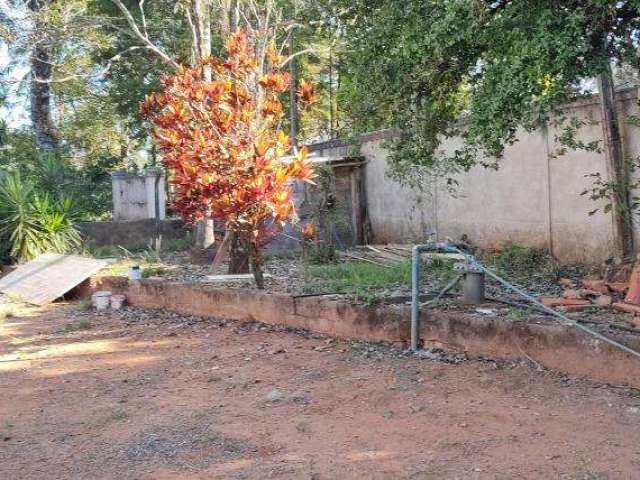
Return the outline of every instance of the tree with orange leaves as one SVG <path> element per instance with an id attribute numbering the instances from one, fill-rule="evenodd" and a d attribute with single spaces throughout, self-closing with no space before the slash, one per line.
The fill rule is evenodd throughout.
<path id="1" fill-rule="evenodd" d="M 163 91 L 148 96 L 141 106 L 142 112 L 150 118 L 154 136 L 162 152 L 164 164 L 172 173 L 170 182 L 175 186 L 174 206 L 189 223 L 204 218 L 223 220 L 228 230 L 246 246 L 258 288 L 264 287 L 261 250 L 285 223 L 296 219 L 291 182 L 298 180 L 312 182 L 314 175 L 304 147 L 289 161 L 282 160 L 291 148 L 288 136 L 281 129 L 284 110 L 279 96 L 289 88 L 290 75 L 282 70 L 286 61 L 276 49 L 274 43 L 263 34 L 247 29 L 230 36 L 227 42 L 228 55 L 226 59 L 208 58 L 195 68 L 180 67 L 176 74 L 162 79 Z M 298 92 L 301 102 L 307 104 L 315 98 L 315 90 L 311 84 L 304 82 Z"/>

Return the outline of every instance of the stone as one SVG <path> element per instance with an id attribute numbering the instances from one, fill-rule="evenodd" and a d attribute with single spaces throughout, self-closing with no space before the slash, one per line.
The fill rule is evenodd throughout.
<path id="1" fill-rule="evenodd" d="M 612 297 L 608 295 L 599 295 L 595 300 L 595 304 L 602 307 L 607 307 L 611 305 L 612 303 Z"/>
<path id="2" fill-rule="evenodd" d="M 586 306 L 592 303 L 586 300 L 571 298 L 546 297 L 539 297 L 538 300 L 544 305 L 548 307 L 569 306 Z"/>
<path id="3" fill-rule="evenodd" d="M 286 399 L 286 397 L 285 393 L 278 389 L 273 389 L 266 397 L 267 402 L 271 402 L 273 403 L 280 402 Z"/>
<path id="4" fill-rule="evenodd" d="M 307 396 L 302 392 L 298 391 L 296 391 L 289 395 L 288 400 L 297 404 L 304 405 L 308 404 L 309 400 Z"/>
<path id="5" fill-rule="evenodd" d="M 636 328 L 640 328 L 640 316 L 636 316 L 634 317 L 626 320 L 627 323 L 632 326 Z"/>
<path id="6" fill-rule="evenodd" d="M 581 281 L 583 288 L 592 291 L 600 293 L 606 295 L 608 295 L 610 292 L 609 288 L 607 284 L 604 280 L 599 280 L 585 279 Z"/>

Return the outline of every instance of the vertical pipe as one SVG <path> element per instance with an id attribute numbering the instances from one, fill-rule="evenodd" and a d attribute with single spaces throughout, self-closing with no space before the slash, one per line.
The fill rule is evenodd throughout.
<path id="1" fill-rule="evenodd" d="M 412 248 L 412 293 L 411 316 L 411 350 L 416 352 L 419 348 L 420 313 L 419 297 L 420 287 L 420 262 L 421 264 L 420 254 L 421 250 L 419 245 Z"/>

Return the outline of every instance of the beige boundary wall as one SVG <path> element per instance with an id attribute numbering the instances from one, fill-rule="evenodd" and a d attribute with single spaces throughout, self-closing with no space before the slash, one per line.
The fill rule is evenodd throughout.
<path id="1" fill-rule="evenodd" d="M 603 153 L 571 151 L 560 157 L 555 156 L 557 132 L 552 126 L 529 133 L 521 132 L 516 143 L 508 147 L 497 171 L 477 167 L 457 178 L 460 184 L 454 197 L 447 191 L 442 183 L 434 180 L 420 191 L 404 187 L 385 176 L 387 151 L 383 147 L 383 141 L 391 136 L 390 132 L 378 132 L 362 136 L 360 154 L 366 157 L 365 180 L 368 213 L 375 242 L 417 242 L 425 240 L 425 232 L 434 232 L 439 240 L 458 239 L 465 233 L 474 244 L 484 248 L 492 248 L 508 241 L 531 246 L 548 248 L 558 259 L 567 262 L 582 261 L 597 263 L 615 253 L 612 215 L 601 211 L 590 217 L 587 212 L 603 206 L 579 194 L 593 182 L 584 176 L 598 171 L 608 179 L 607 164 Z M 640 130 L 626 122 L 627 116 L 637 112 L 637 91 L 627 90 L 619 93 L 622 131 L 626 156 L 640 155 Z M 580 130 L 580 138 L 586 142 L 602 138 L 599 101 L 595 98 L 578 102 L 567 107 L 566 114 L 592 122 Z M 313 146 L 322 155 L 354 154 L 353 149 L 339 142 Z M 455 149 L 460 139 L 450 139 L 444 146 L 443 151 Z M 640 233 L 636 224 L 636 245 L 640 247 Z"/>

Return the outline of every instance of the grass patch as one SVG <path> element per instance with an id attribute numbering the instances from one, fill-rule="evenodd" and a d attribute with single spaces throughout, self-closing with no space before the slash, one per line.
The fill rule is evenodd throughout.
<path id="1" fill-rule="evenodd" d="M 29 306 L 22 301 L 19 296 L 11 295 L 7 295 L 0 303 L 0 321 L 13 318 L 27 315 L 29 312 Z"/>
<path id="2" fill-rule="evenodd" d="M 77 325 L 77 329 L 82 330 L 91 329 L 92 327 L 91 321 L 87 319 L 83 319 L 79 321 Z"/>
<path id="3" fill-rule="evenodd" d="M 147 278 L 161 276 L 167 272 L 167 268 L 159 265 L 150 265 L 143 268 L 141 274 L 142 278 Z"/>
<path id="4" fill-rule="evenodd" d="M 64 326 L 64 332 L 68 333 L 81 330 L 88 330 L 94 327 L 89 319 L 82 319 L 75 323 L 70 323 Z"/>
<path id="5" fill-rule="evenodd" d="M 120 408 L 116 408 L 113 412 L 109 419 L 110 420 L 116 422 L 120 422 L 125 420 L 129 417 L 127 413 L 124 409 Z"/>
<path id="6" fill-rule="evenodd" d="M 157 260 L 147 257 L 134 257 L 130 258 L 123 258 L 116 262 L 109 265 L 101 271 L 100 275 L 115 276 L 128 276 L 130 268 L 133 266 L 139 266 L 142 270 L 142 274 L 143 278 L 147 278 L 151 276 L 157 276 L 166 273 L 168 270 L 167 265 L 163 264 L 161 260 Z"/>
<path id="7" fill-rule="evenodd" d="M 91 299 L 89 298 L 85 298 L 87 299 L 83 299 L 78 302 L 78 309 L 82 311 L 91 311 L 93 308 L 93 304 Z"/>
<path id="8" fill-rule="evenodd" d="M 411 276 L 411 263 L 407 260 L 386 267 L 366 262 L 357 261 L 320 265 L 307 265 L 305 276 L 304 292 L 309 293 L 335 293 L 351 295 L 356 301 L 370 305 L 378 303 L 392 294 L 399 288 L 409 289 Z M 422 271 L 423 281 L 427 284 L 443 284 L 455 276 L 452 266 L 452 262 L 436 259 L 424 264 Z"/>
<path id="9" fill-rule="evenodd" d="M 354 297 L 355 301 L 371 304 L 379 303 L 383 296 L 385 290 L 409 282 L 411 267 L 409 262 L 399 263 L 388 268 L 364 262 L 344 262 L 346 263 L 319 265 L 309 265 L 306 270 L 306 277 L 304 290 L 308 293 L 333 293 L 348 294 Z"/>
<path id="10" fill-rule="evenodd" d="M 17 316 L 17 312 L 15 308 L 11 305 L 8 305 L 4 306 L 0 306 L 0 320 L 3 320 L 12 318 L 16 316 Z"/>

